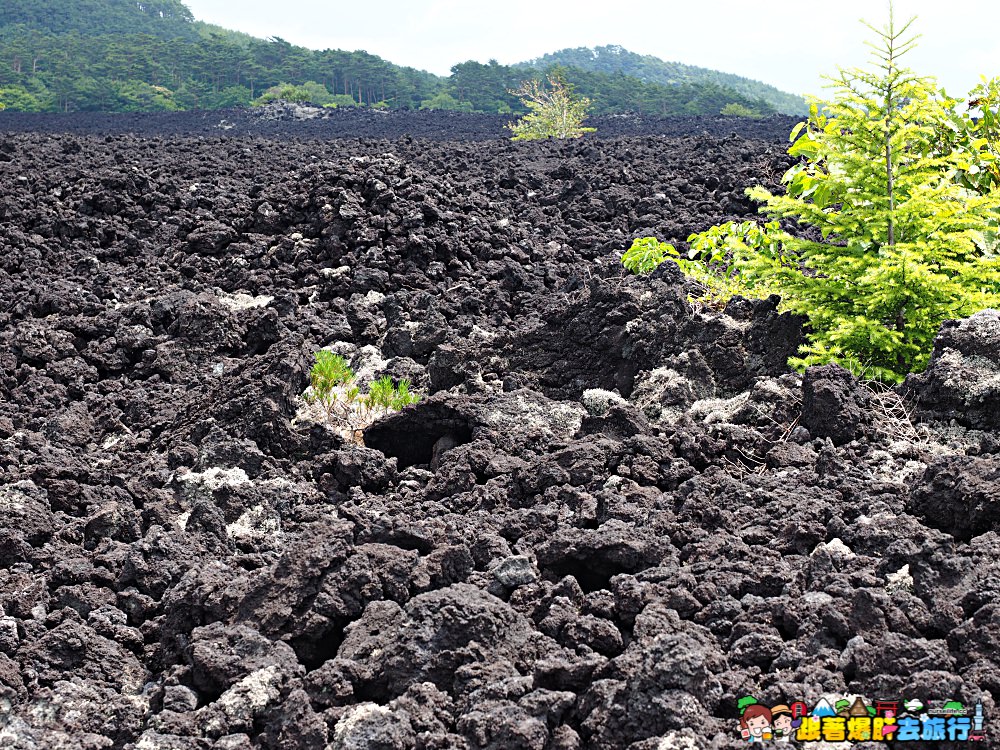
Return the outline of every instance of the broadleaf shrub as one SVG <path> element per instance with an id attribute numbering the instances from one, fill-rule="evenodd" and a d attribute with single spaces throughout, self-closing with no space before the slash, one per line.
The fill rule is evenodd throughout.
<path id="1" fill-rule="evenodd" d="M 673 245 L 661 242 L 652 236 L 634 240 L 633 244 L 623 255 L 621 259 L 625 268 L 635 274 L 647 274 L 652 272 L 669 257 L 678 258 L 679 254 Z"/>
<path id="2" fill-rule="evenodd" d="M 574 95 L 573 88 L 560 73 L 555 73 L 547 77 L 548 86 L 534 79 L 523 82 L 520 88 L 508 92 L 517 96 L 529 111 L 517 123 L 510 123 L 506 126 L 513 133 L 512 140 L 516 141 L 552 138 L 562 139 L 582 137 L 586 133 L 595 132 L 596 129 L 582 126 L 591 103 L 588 98 Z"/>

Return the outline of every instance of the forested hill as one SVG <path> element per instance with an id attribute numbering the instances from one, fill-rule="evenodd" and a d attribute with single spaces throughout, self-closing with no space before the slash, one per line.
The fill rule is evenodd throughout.
<path id="1" fill-rule="evenodd" d="M 668 62 L 654 56 L 637 54 L 615 45 L 601 47 L 566 49 L 546 55 L 524 64 L 543 69 L 556 65 L 578 68 L 582 70 L 612 74 L 620 73 L 646 82 L 666 85 L 683 84 L 702 84 L 709 83 L 727 87 L 749 98 L 764 100 L 780 113 L 798 115 L 808 112 L 803 97 L 785 92 L 765 83 L 731 74 L 675 62 Z"/>
<path id="2" fill-rule="evenodd" d="M 125 30 L 135 34 L 148 34 L 163 38 L 196 38 L 198 34 L 190 10 L 179 0 L 4 0 L 0 5 L 0 27 L 21 24 L 55 34 L 78 32 L 84 35 L 118 34 Z"/>
<path id="3" fill-rule="evenodd" d="M 539 61 L 521 67 L 469 61 L 455 65 L 447 78 L 396 65 L 368 53 L 337 50 L 313 51 L 277 38 L 260 39 L 196 21 L 181 0 L 0 0 L 0 108 L 24 111 L 156 111 L 244 106 L 278 97 L 310 101 L 319 105 L 441 109 L 518 114 L 521 104 L 509 91 L 525 79 L 549 73 L 553 67 Z M 660 115 L 719 114 L 769 114 L 777 109 L 758 94 L 741 92 L 726 83 L 710 80 L 656 81 L 649 75 L 645 81 L 626 73 L 572 65 L 560 68 L 579 93 L 592 99 L 594 115 L 631 111 Z"/>

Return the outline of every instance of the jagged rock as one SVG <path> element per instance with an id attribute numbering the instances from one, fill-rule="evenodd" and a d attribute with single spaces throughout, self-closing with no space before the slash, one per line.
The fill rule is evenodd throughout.
<path id="1" fill-rule="evenodd" d="M 932 527 L 946 532 L 963 541 L 991 531 L 1000 532 L 1000 504 L 997 500 L 1000 495 L 1000 460 L 990 457 L 952 456 L 936 460 L 927 469 L 912 491 L 907 505 L 908 510 Z"/>
<path id="2" fill-rule="evenodd" d="M 903 389 L 915 399 L 921 414 L 937 419 L 953 419 L 970 428 L 995 431 L 1000 429 L 1000 310 L 984 310 L 965 320 L 946 322 L 935 340 L 930 362 L 924 372 L 907 377 Z"/>
<path id="3" fill-rule="evenodd" d="M 871 399 L 851 373 L 838 365 L 833 364 L 808 368 L 802 386 L 802 423 L 813 437 L 830 437 L 836 445 L 841 445 L 859 437 L 870 421 Z"/>

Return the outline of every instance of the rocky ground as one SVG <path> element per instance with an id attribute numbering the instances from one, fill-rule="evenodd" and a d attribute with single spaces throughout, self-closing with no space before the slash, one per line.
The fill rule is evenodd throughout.
<path id="1" fill-rule="evenodd" d="M 784 362 L 802 340 L 800 321 L 776 312 L 776 300 L 731 303 L 724 313 L 689 305 L 684 279 L 666 266 L 644 279 L 624 275 L 617 259 L 633 237 L 651 234 L 675 242 L 720 220 L 753 215 L 744 187 L 776 184 L 786 167 L 787 122 L 706 121 L 666 124 L 623 118 L 583 141 L 510 144 L 489 119 L 448 116 L 358 113 L 302 122 L 277 117 L 224 130 L 199 115 L 135 134 L 99 118 L 67 135 L 65 118 L 1 121 L 0 161 L 0 746 L 16 748 L 267 750 L 307 748 L 737 748 L 737 700 L 749 692 L 767 704 L 839 694 L 981 702 L 994 728 L 1000 680 L 1000 314 L 990 311 L 943 327 L 930 368 L 895 391 L 872 390 L 833 366 L 792 373 Z M 424 400 L 368 428 L 361 446 L 308 419 L 303 399 L 314 352 L 322 346 L 347 355 L 361 377 L 410 377 Z M 370 126 L 372 117 L 392 117 L 397 131 Z"/>

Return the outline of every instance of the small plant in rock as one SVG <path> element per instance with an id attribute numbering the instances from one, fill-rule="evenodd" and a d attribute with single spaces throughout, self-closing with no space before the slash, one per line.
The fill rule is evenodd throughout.
<path id="1" fill-rule="evenodd" d="M 321 350 L 315 354 L 316 361 L 311 370 L 310 375 L 311 392 L 309 397 L 322 403 L 328 403 L 337 398 L 338 394 L 336 388 L 346 386 L 354 382 L 354 374 L 345 358 L 327 350 Z"/>
<path id="2" fill-rule="evenodd" d="M 513 133 L 512 140 L 516 141 L 552 138 L 564 139 L 580 137 L 596 129 L 582 126 L 591 103 L 588 98 L 574 95 L 572 87 L 558 71 L 547 78 L 548 86 L 535 79 L 524 81 L 520 88 L 508 92 L 518 97 L 529 112 L 516 123 L 509 123 L 507 127 Z"/>
<path id="3" fill-rule="evenodd" d="M 363 393 L 357 384 L 355 374 L 345 358 L 327 350 L 316 352 L 316 360 L 310 372 L 310 387 L 304 396 L 307 403 L 318 405 L 322 410 L 327 422 L 346 437 L 356 442 L 361 442 L 361 431 L 382 417 L 400 410 L 419 401 L 421 397 L 410 390 L 411 384 L 408 379 L 400 379 L 397 384 L 389 375 L 378 379 L 369 384 L 368 393 Z"/>
<path id="4" fill-rule="evenodd" d="M 397 411 L 420 400 L 419 396 L 410 392 L 410 381 L 402 378 L 398 383 L 394 383 L 391 377 L 386 376 L 375 381 L 370 385 L 368 394 L 366 398 L 366 407 L 372 410 Z"/>

